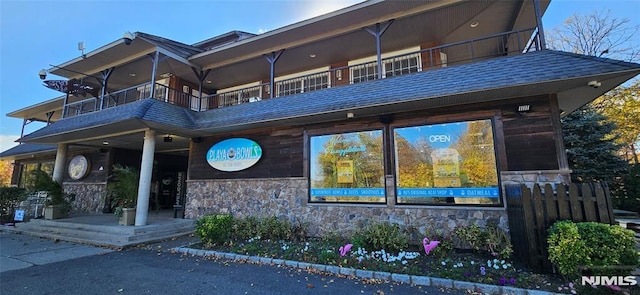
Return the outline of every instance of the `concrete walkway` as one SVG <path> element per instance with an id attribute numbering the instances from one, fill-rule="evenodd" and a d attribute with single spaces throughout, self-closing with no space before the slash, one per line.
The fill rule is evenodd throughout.
<path id="1" fill-rule="evenodd" d="M 53 241 L 49 239 L 44 239 L 26 235 L 22 235 L 4 231 L 0 231 L 0 272 L 27 268 L 36 265 L 41 265 L 73 259 L 82 257 L 102 254 L 111 252 L 114 250 L 89 246 L 81 245 L 60 241 Z"/>

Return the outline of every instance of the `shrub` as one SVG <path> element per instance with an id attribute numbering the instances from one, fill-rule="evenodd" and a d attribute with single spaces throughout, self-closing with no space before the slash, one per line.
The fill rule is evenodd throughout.
<path id="1" fill-rule="evenodd" d="M 472 224 L 468 226 L 458 226 L 454 231 L 455 235 L 462 247 L 472 249 L 478 251 L 484 251 L 501 259 L 509 259 L 513 251 L 510 238 L 505 231 L 500 228 L 495 224 L 488 224 L 485 228 L 481 228 L 476 224 Z"/>
<path id="2" fill-rule="evenodd" d="M 219 244 L 223 244 L 229 241 L 232 232 L 233 218 L 229 215 L 206 215 L 199 218 L 196 223 L 195 233 L 205 245 Z"/>
<path id="3" fill-rule="evenodd" d="M 14 218 L 14 213 L 16 208 L 22 201 L 26 200 L 27 196 L 26 190 L 24 188 L 12 187 L 0 187 L 0 222 L 12 222 Z"/>
<path id="4" fill-rule="evenodd" d="M 382 250 L 389 252 L 399 252 L 407 248 L 408 244 L 408 237 L 401 229 L 398 224 L 384 223 L 374 223 L 366 227 L 362 234 L 367 245 L 369 249 Z"/>
<path id="5" fill-rule="evenodd" d="M 549 245 L 549 259 L 558 269 L 561 274 L 569 278 L 575 278 L 582 275 L 581 270 L 585 270 L 594 275 L 622 275 L 627 274 L 638 266 L 638 255 L 635 250 L 635 240 L 633 232 L 622 228 L 616 225 L 611 225 L 593 222 L 586 222 L 574 223 L 570 221 L 561 221 L 556 223 L 550 228 L 547 240 Z"/>

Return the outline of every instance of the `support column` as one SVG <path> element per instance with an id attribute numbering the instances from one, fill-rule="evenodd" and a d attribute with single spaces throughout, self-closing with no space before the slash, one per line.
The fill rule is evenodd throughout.
<path id="1" fill-rule="evenodd" d="M 156 49 L 155 53 L 152 58 L 153 66 L 152 65 L 151 79 L 150 98 L 155 98 L 155 79 L 157 68 L 157 67 L 159 60 L 159 53 Z M 137 226 L 137 221 L 136 224 Z"/>
<path id="2" fill-rule="evenodd" d="M 267 60 L 270 64 L 270 98 L 274 97 L 275 88 L 274 90 L 275 85 L 274 81 L 275 77 L 275 64 L 280 57 L 284 51 L 284 49 L 283 49 L 278 52 L 273 52 L 272 51 L 270 55 L 264 55 Z"/>
<path id="3" fill-rule="evenodd" d="M 63 143 L 59 143 L 58 146 L 55 161 L 53 173 L 53 180 L 61 184 L 63 180 L 66 161 L 67 154 L 68 150 L 68 144 Z"/>
<path id="4" fill-rule="evenodd" d="M 538 34 L 540 42 L 540 50 L 542 50 L 546 49 L 546 42 L 543 28 L 542 19 L 542 15 L 540 11 L 540 5 L 539 0 L 533 0 L 535 13 L 538 32 Z"/>
<path id="5" fill-rule="evenodd" d="M 202 93 L 203 83 L 206 78 L 210 72 L 211 71 L 210 69 L 205 71 L 199 70 L 199 71 L 194 67 L 192 67 L 192 70 L 198 79 L 199 80 L 199 84 L 198 88 L 199 94 L 197 106 L 197 111 L 202 111 Z"/>
<path id="6" fill-rule="evenodd" d="M 102 110 L 104 107 L 104 97 L 106 93 L 106 91 L 108 80 L 112 73 L 114 69 L 114 67 L 112 67 L 108 69 L 101 72 L 102 76 L 101 85 L 101 90 L 100 105 L 96 106 L 96 110 Z"/>
<path id="7" fill-rule="evenodd" d="M 147 224 L 150 190 L 151 188 L 151 182 L 155 149 L 155 130 L 146 130 L 145 132 L 141 163 L 140 174 L 136 212 L 135 226 L 141 226 Z"/>
<path id="8" fill-rule="evenodd" d="M 377 61 L 378 76 L 378 80 L 383 78 L 383 73 L 381 57 L 381 37 L 393 22 L 394 20 L 392 19 L 384 24 L 381 28 L 381 23 L 376 23 L 375 27 L 375 31 L 369 28 L 364 28 L 366 31 L 376 38 Z"/>

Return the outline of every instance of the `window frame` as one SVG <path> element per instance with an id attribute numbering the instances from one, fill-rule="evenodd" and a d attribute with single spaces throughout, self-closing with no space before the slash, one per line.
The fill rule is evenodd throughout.
<path id="1" fill-rule="evenodd" d="M 307 175 L 308 183 L 307 203 L 315 205 L 329 204 L 336 205 L 354 205 L 354 204 L 375 206 L 382 205 L 386 205 L 389 199 L 388 196 L 386 182 L 385 167 L 387 159 L 387 155 L 385 151 L 386 133 L 384 128 L 381 126 L 378 128 L 373 127 L 365 129 L 328 130 L 312 132 L 305 132 L 305 152 L 307 155 L 307 162 L 305 165 L 305 174 Z M 313 161 L 315 161 L 312 156 L 313 147 L 312 141 L 314 137 L 334 136 L 335 135 L 352 134 L 365 133 L 368 132 L 379 132 L 381 141 L 379 149 L 380 157 L 381 187 L 374 187 L 374 189 L 381 189 L 382 191 L 381 200 L 373 202 L 353 201 L 348 201 L 340 200 L 330 201 L 314 200 L 312 194 L 312 186 L 314 173 L 312 172 Z M 341 189 L 339 188 L 325 188 L 328 189 Z M 376 198 L 375 196 L 371 196 L 368 198 Z M 357 188 L 360 189 L 368 189 L 366 188 Z M 358 197 L 361 199 L 366 197 Z"/>
<path id="2" fill-rule="evenodd" d="M 391 151 L 393 160 L 392 170 L 395 180 L 393 184 L 395 195 L 395 204 L 399 206 L 429 206 L 440 207 L 447 206 L 459 208 L 463 207 L 480 208 L 504 208 L 505 202 L 501 188 L 502 183 L 500 178 L 501 164 L 500 151 L 502 147 L 500 140 L 500 136 L 497 129 L 497 118 L 494 116 L 483 116 L 481 117 L 472 117 L 462 118 L 452 121 L 439 121 L 435 122 L 431 121 L 425 122 L 412 122 L 408 124 L 399 125 L 390 127 L 390 140 L 392 147 Z M 415 202 L 401 202 L 398 192 L 401 188 L 399 184 L 400 179 L 399 164 L 400 166 L 397 148 L 396 133 L 396 129 L 416 127 L 422 127 L 427 128 L 430 126 L 434 126 L 446 124 L 465 123 L 480 121 L 488 120 L 490 122 L 495 170 L 497 185 L 492 189 L 497 189 L 497 196 L 491 198 L 497 198 L 497 203 L 484 204 L 478 203 L 437 203 Z M 474 189 L 472 186 L 468 189 Z M 479 197 L 473 199 L 481 199 Z"/>

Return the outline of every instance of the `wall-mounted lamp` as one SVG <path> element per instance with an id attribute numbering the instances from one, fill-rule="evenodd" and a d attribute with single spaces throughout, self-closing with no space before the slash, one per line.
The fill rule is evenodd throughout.
<path id="1" fill-rule="evenodd" d="M 527 104 L 526 105 L 522 105 L 518 106 L 518 107 L 517 111 L 521 113 L 528 112 L 530 111 L 531 107 L 531 105 Z"/>
<path id="2" fill-rule="evenodd" d="M 593 88 L 597 88 L 596 89 L 600 87 L 601 86 L 601 82 L 600 82 L 596 80 L 592 80 L 587 83 L 587 85 Z"/>
<path id="3" fill-rule="evenodd" d="M 165 136 L 163 141 L 166 143 L 171 143 L 173 139 L 170 135 L 166 135 L 168 136 Z"/>
<path id="4" fill-rule="evenodd" d="M 104 169 L 103 165 L 102 167 L 101 165 L 98 170 L 101 171 L 105 170 Z"/>
<path id="5" fill-rule="evenodd" d="M 46 79 L 47 73 L 47 71 L 43 69 L 42 68 L 39 72 L 39 76 L 41 80 L 42 80 Z"/>
<path id="6" fill-rule="evenodd" d="M 135 35 L 130 32 L 126 32 L 123 34 L 123 38 L 125 45 L 130 45 L 135 37 Z"/>
<path id="7" fill-rule="evenodd" d="M 335 73 L 336 79 L 338 80 L 342 80 L 342 70 L 337 70 Z"/>
<path id="8" fill-rule="evenodd" d="M 103 140 L 102 145 L 109 145 L 109 142 L 108 141 L 104 141 Z"/>
<path id="9" fill-rule="evenodd" d="M 350 118 L 348 119 L 353 118 L 354 118 L 354 113 L 353 112 L 349 112 L 346 114 L 347 118 Z"/>

